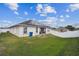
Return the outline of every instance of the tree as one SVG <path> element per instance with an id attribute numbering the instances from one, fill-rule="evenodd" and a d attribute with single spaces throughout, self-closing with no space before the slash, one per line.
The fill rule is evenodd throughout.
<path id="1" fill-rule="evenodd" d="M 68 25 L 64 28 L 66 28 L 71 31 L 75 30 L 75 27 L 71 26 L 73 25 Z"/>

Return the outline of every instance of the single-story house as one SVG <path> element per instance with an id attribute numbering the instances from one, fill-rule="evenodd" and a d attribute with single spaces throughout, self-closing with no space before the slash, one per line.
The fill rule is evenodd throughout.
<path id="1" fill-rule="evenodd" d="M 17 36 L 22 37 L 29 36 L 33 36 L 43 34 L 47 34 L 51 33 L 52 29 L 51 27 L 47 26 L 45 26 L 45 25 L 38 22 L 31 20 L 27 20 L 29 21 L 24 21 L 24 22 L 14 25 L 8 28 L 10 29 L 9 32 Z"/>
<path id="2" fill-rule="evenodd" d="M 56 29 L 56 31 L 61 32 L 65 32 L 70 31 L 66 28 L 64 27 L 60 27 Z"/>

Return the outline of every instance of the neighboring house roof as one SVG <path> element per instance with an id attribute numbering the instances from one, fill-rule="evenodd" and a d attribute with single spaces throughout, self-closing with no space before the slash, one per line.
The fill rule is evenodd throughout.
<path id="1" fill-rule="evenodd" d="M 47 26 L 45 25 L 36 21 L 30 20 L 26 21 L 25 21 L 21 23 L 14 25 L 8 28 L 10 28 L 20 26 L 33 26 L 44 27 L 53 28 L 49 26 Z"/>
<path id="2" fill-rule="evenodd" d="M 68 31 L 68 29 L 64 27 L 60 27 L 56 29 L 56 31 L 63 32 L 64 32 Z"/>

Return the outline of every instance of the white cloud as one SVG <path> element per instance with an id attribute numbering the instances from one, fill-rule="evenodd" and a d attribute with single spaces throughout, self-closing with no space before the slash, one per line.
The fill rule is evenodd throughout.
<path id="1" fill-rule="evenodd" d="M 7 5 L 11 10 L 16 11 L 18 10 L 19 5 L 16 3 L 7 3 L 4 5 Z"/>
<path id="2" fill-rule="evenodd" d="M 30 9 L 33 9 L 33 7 L 30 7 Z"/>
<path id="3" fill-rule="evenodd" d="M 37 4 L 36 8 L 37 12 L 41 13 L 43 8 L 42 4 Z"/>
<path id="4" fill-rule="evenodd" d="M 28 12 L 24 12 L 25 15 L 28 15 Z"/>
<path id="5" fill-rule="evenodd" d="M 12 22 L 7 20 L 4 20 L 0 22 L 8 23 L 12 23 Z"/>
<path id="6" fill-rule="evenodd" d="M 46 25 L 51 26 L 56 25 L 57 18 L 55 17 L 47 17 L 47 18 L 43 20 L 40 20 L 38 21 Z"/>
<path id="7" fill-rule="evenodd" d="M 60 22 L 64 22 L 66 20 L 62 18 L 61 20 L 60 18 Z"/>
<path id="8" fill-rule="evenodd" d="M 37 12 L 41 14 L 43 16 L 49 14 L 47 13 L 52 13 L 56 14 L 57 13 L 54 7 L 50 6 L 47 4 L 46 5 L 42 4 L 37 4 L 36 8 Z"/>
<path id="9" fill-rule="evenodd" d="M 46 6 L 44 10 L 46 13 L 56 13 L 56 12 L 55 8 L 50 6 Z"/>
<path id="10" fill-rule="evenodd" d="M 12 25 L 13 24 L 12 21 L 5 20 L 1 20 L 3 21 L 0 21 L 0 27 L 8 27 Z"/>
<path id="11" fill-rule="evenodd" d="M 67 13 L 67 15 L 62 16 L 64 15 L 60 15 L 60 18 L 65 18 L 63 17 L 69 18 L 70 17 Z"/>
<path id="12" fill-rule="evenodd" d="M 40 20 L 38 20 L 34 19 L 37 21 L 41 23 L 42 24 L 46 25 L 47 26 L 56 27 L 60 26 L 60 25 L 65 23 L 65 19 L 63 18 L 52 17 L 47 17 L 47 18 Z"/>
<path id="13" fill-rule="evenodd" d="M 60 14 L 60 18 L 63 18 L 65 16 L 61 15 Z"/>
<path id="14" fill-rule="evenodd" d="M 18 15 L 20 14 L 16 11 L 14 11 L 14 14 Z"/>
<path id="15" fill-rule="evenodd" d="M 43 13 L 41 13 L 40 16 L 47 16 L 47 14 Z"/>
<path id="16" fill-rule="evenodd" d="M 70 4 L 69 7 L 70 11 L 73 12 L 77 10 L 79 10 L 79 3 L 74 3 L 76 4 Z"/>
<path id="17" fill-rule="evenodd" d="M 68 9 L 66 9 L 66 12 L 70 12 L 70 10 Z"/>
<path id="18" fill-rule="evenodd" d="M 64 17 L 68 18 L 71 16 L 67 15 Z"/>
<path id="19" fill-rule="evenodd" d="M 62 22 L 66 21 L 65 20 L 63 15 L 60 15 L 59 21 Z M 68 15 L 64 16 L 67 17 L 68 17 Z"/>
<path id="20" fill-rule="evenodd" d="M 7 3 L 4 5 L 7 5 L 9 9 L 13 11 L 15 13 L 13 14 L 19 15 L 18 11 L 17 13 L 19 6 L 17 3 Z"/>
<path id="21" fill-rule="evenodd" d="M 25 18 L 19 16 L 16 18 L 23 19 Z"/>

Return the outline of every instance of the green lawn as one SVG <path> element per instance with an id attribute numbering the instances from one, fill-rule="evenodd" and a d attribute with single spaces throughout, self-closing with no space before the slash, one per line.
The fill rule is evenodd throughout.
<path id="1" fill-rule="evenodd" d="M 37 37 L 39 36 L 30 38 L 28 37 L 20 38 L 13 35 L 9 33 L 3 33 L 1 34 L 0 35 L 0 55 L 3 55 L 10 56 L 8 55 L 17 56 L 15 55 L 20 56 L 64 56 L 62 55 L 69 56 L 74 56 L 72 55 L 76 56 L 74 55 L 78 56 L 79 54 L 79 38 L 60 38 L 52 35 L 48 35 Z"/>

